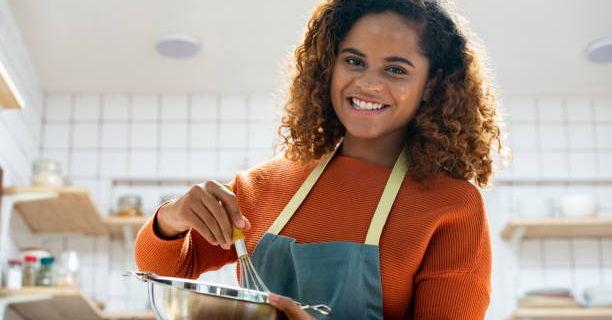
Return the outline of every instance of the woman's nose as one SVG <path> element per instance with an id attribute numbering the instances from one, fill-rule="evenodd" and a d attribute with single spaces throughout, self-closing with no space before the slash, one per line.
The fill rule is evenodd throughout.
<path id="1" fill-rule="evenodd" d="M 377 93 L 383 91 L 383 84 L 378 75 L 371 72 L 364 72 L 361 76 L 356 79 L 355 83 L 359 89 L 365 92 L 370 92 Z"/>

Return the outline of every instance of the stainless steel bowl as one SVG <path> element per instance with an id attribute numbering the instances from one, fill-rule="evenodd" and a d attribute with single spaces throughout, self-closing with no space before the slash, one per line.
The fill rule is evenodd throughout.
<path id="1" fill-rule="evenodd" d="M 139 272 L 126 272 L 125 275 L 130 275 L 148 283 L 149 300 L 157 319 L 162 320 L 197 319 L 244 319 L 248 320 L 269 319 L 286 319 L 285 315 L 272 306 L 269 302 L 267 293 L 237 287 L 187 279 L 157 276 L 153 273 Z M 312 309 L 321 314 L 326 315 L 331 313 L 329 307 L 323 305 L 311 306 L 304 306 L 298 303 L 304 309 Z"/>

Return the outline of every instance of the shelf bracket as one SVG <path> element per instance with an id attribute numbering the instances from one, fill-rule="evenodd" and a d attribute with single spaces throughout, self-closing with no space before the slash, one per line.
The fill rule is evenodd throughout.
<path id="1" fill-rule="evenodd" d="M 2 198 L 0 210 L 0 283 L 2 283 L 2 278 L 7 259 L 9 258 L 4 255 L 8 255 L 9 229 L 10 221 L 14 205 L 20 202 L 35 201 L 48 199 L 58 197 L 58 192 L 34 192 L 32 193 L 2 195 Z"/>
<path id="2" fill-rule="evenodd" d="M 32 295 L 28 295 L 8 296 L 0 298 L 0 320 L 4 320 L 6 309 L 12 304 L 32 302 L 50 299 L 54 296 L 50 294 L 34 294 Z"/>

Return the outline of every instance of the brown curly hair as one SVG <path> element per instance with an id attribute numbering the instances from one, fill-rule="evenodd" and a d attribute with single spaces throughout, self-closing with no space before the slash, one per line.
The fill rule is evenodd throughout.
<path id="1" fill-rule="evenodd" d="M 304 162 L 319 158 L 333 149 L 347 131 L 332 108 L 330 86 L 332 73 L 338 49 L 354 23 L 364 15 L 390 11 L 398 14 L 415 24 L 420 35 L 420 51 L 430 59 L 429 78 L 437 77 L 436 85 L 427 102 L 422 103 L 406 128 L 409 172 L 412 178 L 421 181 L 439 173 L 445 173 L 454 178 L 471 181 L 480 187 L 487 186 L 493 171 L 494 151 L 502 155 L 501 131 L 502 123 L 496 111 L 496 99 L 492 83 L 481 60 L 481 54 L 465 25 L 460 24 L 461 18 L 448 6 L 443 5 L 438 1 L 424 0 L 325 0 L 316 7 L 309 21 L 304 40 L 295 51 L 295 67 L 278 132 L 282 139 L 279 145 L 284 151 L 287 158 Z"/>

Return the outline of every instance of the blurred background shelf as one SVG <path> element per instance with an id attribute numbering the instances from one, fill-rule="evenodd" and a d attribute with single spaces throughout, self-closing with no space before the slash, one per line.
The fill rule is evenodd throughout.
<path id="1" fill-rule="evenodd" d="M 612 237 L 612 218 L 591 217 L 589 218 L 544 218 L 538 219 L 518 218 L 509 220 L 502 231 L 502 237 L 507 240 L 511 239 L 514 235 L 523 238 L 570 237 Z"/>
<path id="2" fill-rule="evenodd" d="M 111 320 L 136 319 L 155 319 L 153 313 L 147 310 L 130 312 L 104 312 L 98 308 L 94 302 L 78 288 L 50 287 L 27 287 L 20 289 L 0 289 L 0 300 L 5 300 L 14 311 L 25 319 L 35 320 L 40 319 L 50 320 L 61 319 L 98 320 L 107 319 Z"/>
<path id="3" fill-rule="evenodd" d="M 42 200 L 19 201 L 14 205 L 33 233 L 76 233 L 88 235 L 110 235 L 114 237 L 124 237 L 129 235 L 131 240 L 138 230 L 146 221 L 147 217 L 103 217 L 97 209 L 87 188 L 77 187 L 44 188 L 36 187 L 15 187 L 4 189 L 4 195 L 49 194 L 53 196 Z"/>
<path id="4" fill-rule="evenodd" d="M 569 319 L 600 320 L 608 319 L 606 320 L 612 319 L 612 308 L 602 308 L 566 309 L 558 308 L 554 309 L 550 308 L 526 308 L 522 309 L 517 309 L 511 318 L 516 320 L 523 319 L 554 320 Z"/>

